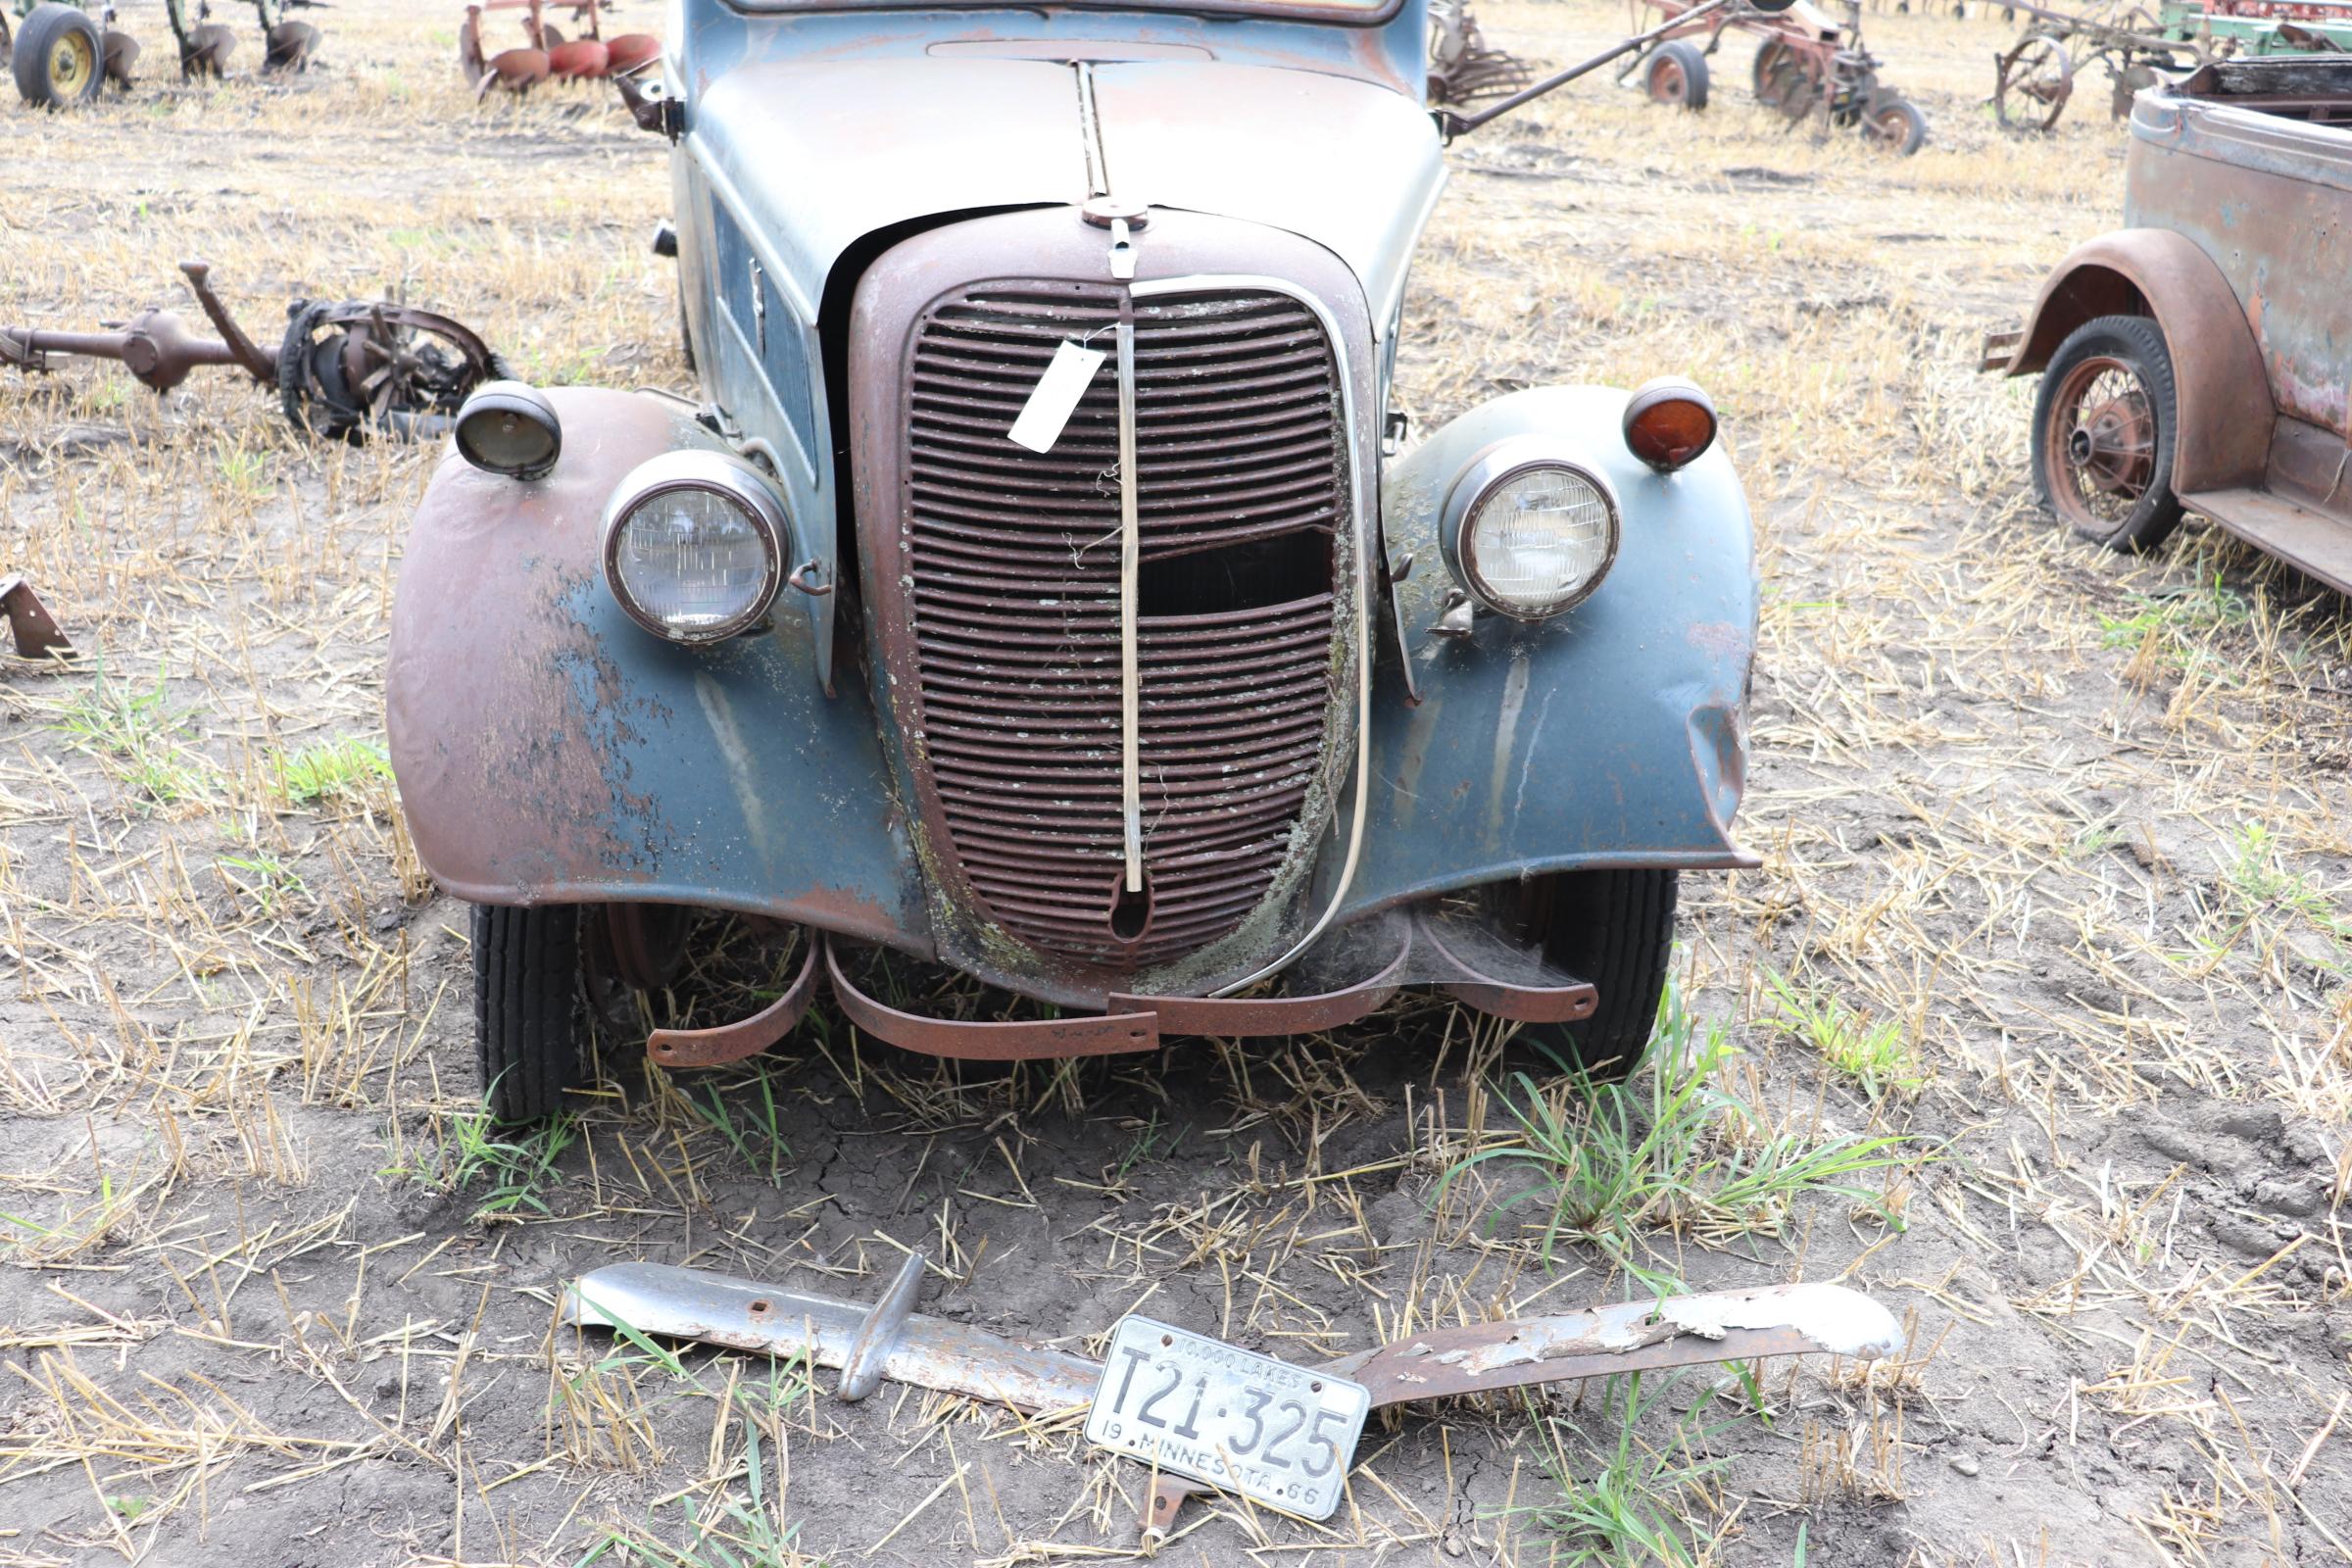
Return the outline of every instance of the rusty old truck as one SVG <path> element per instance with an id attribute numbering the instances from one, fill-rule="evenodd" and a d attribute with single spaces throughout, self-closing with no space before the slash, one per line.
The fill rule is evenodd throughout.
<path id="1" fill-rule="evenodd" d="M 786 944 L 772 1002 L 737 1023 L 653 1032 L 649 1059 L 671 1067 L 733 1060 L 783 1039 L 821 991 L 863 1033 L 913 1051 L 979 1060 L 1150 1051 L 1164 1037 L 1282 1037 L 1348 1026 L 1406 988 L 1436 989 L 1606 1073 L 1637 1059 L 1656 1018 L 1682 873 L 1756 863 L 1735 839 L 1757 600 L 1748 511 L 1705 392 L 1684 380 L 1512 390 L 1413 440 L 1393 389 L 1414 248 L 1445 184 L 1445 141 L 1597 60 L 1468 117 L 1425 104 L 1425 0 L 1224 0 L 1035 7 L 879 0 L 676 0 L 657 73 L 624 88 L 639 123 L 670 140 L 680 312 L 696 395 L 496 383 L 474 394 L 414 520 L 394 612 L 388 698 L 391 756 L 416 847 L 444 891 L 472 905 L 475 1029 L 490 1106 L 507 1117 L 548 1112 L 587 1065 L 591 995 L 662 988 L 707 912 L 730 913 Z"/>
<path id="2" fill-rule="evenodd" d="M 2132 102 L 2123 227 L 2079 246 L 2049 276 L 2026 325 L 1987 334 L 1983 368 L 2015 376 L 2040 372 L 2031 426 L 2032 478 L 2042 503 L 2080 534 L 2121 550 L 2146 550 L 2169 536 L 2185 512 L 2201 515 L 2343 592 L 2352 593 L 2352 55 L 2304 56 L 2214 62 L 2178 83 L 2143 89 Z"/>

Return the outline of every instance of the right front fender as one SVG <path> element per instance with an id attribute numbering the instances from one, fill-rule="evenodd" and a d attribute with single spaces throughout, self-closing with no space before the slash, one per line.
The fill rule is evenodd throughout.
<path id="1" fill-rule="evenodd" d="M 1499 398 L 1455 419 L 1393 466 L 1384 479 L 1384 528 L 1392 560 L 1409 552 L 1414 564 L 1399 595 L 1404 645 L 1418 671 L 1422 702 L 1411 708 L 1394 675 L 1375 693 L 1371 795 L 1363 864 L 1348 896 L 1346 915 L 1533 873 L 1621 867 L 1733 867 L 1758 863 L 1731 835 L 1745 771 L 1744 709 L 1758 617 L 1750 516 L 1732 462 L 1720 445 L 1676 474 L 1656 474 L 1631 457 L 1619 432 L 1628 394 L 1605 386 L 1533 388 Z M 1520 435 L 1544 435 L 1611 483 L 1621 501 L 1623 530 L 1617 563 L 1589 600 L 1560 615 L 1532 625 L 1482 612 L 1465 639 L 1434 634 L 1455 586 L 1438 547 L 1438 517 L 1454 477 L 1480 450 Z"/>
<path id="2" fill-rule="evenodd" d="M 446 891 L 473 903 L 512 905 L 649 900 L 763 913 L 919 952 L 928 951 L 928 928 L 863 679 L 845 679 L 828 699 L 816 674 L 808 618 L 780 602 L 766 628 L 707 648 L 682 647 L 651 635 L 622 612 L 600 578 L 601 514 L 612 492 L 639 463 L 675 449 L 724 450 L 683 404 L 654 395 L 566 388 L 548 391 L 566 431 L 563 459 L 548 478 L 527 484 L 478 471 L 453 453 L 445 457 L 415 515 L 394 608 L 386 708 L 390 754 L 411 836 L 426 868 Z"/>

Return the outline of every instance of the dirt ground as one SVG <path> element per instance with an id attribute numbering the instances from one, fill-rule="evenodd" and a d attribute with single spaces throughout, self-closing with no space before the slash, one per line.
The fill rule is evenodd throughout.
<path id="1" fill-rule="evenodd" d="M 1686 878 L 1678 1024 L 1628 1100 L 1676 1151 L 1622 1159 L 1607 1202 L 1569 1203 L 1558 1157 L 1614 1146 L 1530 1059 L 1429 1004 L 1344 1038 L 1071 1068 L 944 1069 L 868 1043 L 829 1016 L 746 1069 L 650 1083 L 624 1048 L 566 1123 L 518 1140 L 472 1115 L 466 914 L 421 876 L 379 759 L 386 610 L 430 451 L 306 444 L 254 388 L 213 371 L 160 401 L 108 367 L 0 380 L 0 568 L 29 574 L 88 657 L 73 669 L 0 672 L 0 1564 L 1030 1563 L 1127 1556 L 1142 1474 L 1051 1422 L 898 1389 L 852 1408 L 792 1367 L 700 1350 L 659 1356 L 550 1325 L 564 1280 L 618 1258 L 684 1262 L 864 1298 L 915 1248 L 935 1259 L 931 1311 L 1089 1349 L 1131 1308 L 1298 1359 L 1338 1353 L 1418 1326 L 1692 1287 L 1842 1278 L 1907 1319 L 1913 1352 L 1874 1367 L 1789 1361 L 1408 1412 L 1368 1431 L 1348 1502 L 1329 1527 L 1205 1507 L 1162 1555 L 1177 1563 L 2259 1564 L 2352 1560 L 2352 1282 L 2343 1206 L 2352 1183 L 2352 620 L 2343 602 L 2195 522 L 2144 560 L 2067 540 L 2025 494 L 2025 387 L 1972 373 L 1979 331 L 2017 318 L 2048 264 L 2118 219 L 2124 142 L 2094 74 L 2055 136 L 2009 139 L 1982 109 L 2004 22 L 1872 13 L 1869 39 L 1935 122 L 1915 160 L 1788 131 L 1746 99 L 1747 43 L 1726 45 L 1704 115 L 1653 109 L 1599 77 L 1464 141 L 1415 272 L 1398 386 L 1419 430 L 1521 384 L 1691 373 L 1716 393 L 1758 514 L 1766 602 L 1743 831 L 1765 868 Z M 71 117 L 0 108 L 0 320 L 75 327 L 179 298 L 174 261 L 204 255 L 240 314 L 273 339 L 284 300 L 396 290 L 473 322 L 534 380 L 684 386 L 669 270 L 644 243 L 667 204 L 663 149 L 589 87 L 475 106 L 456 77 L 453 6 L 337 0 L 320 70 L 299 82 L 166 83 Z M 1515 2 L 1485 9 L 1490 39 L 1555 62 L 1614 34 L 1616 7 Z M 152 63 L 169 47 L 160 6 L 129 5 Z"/>

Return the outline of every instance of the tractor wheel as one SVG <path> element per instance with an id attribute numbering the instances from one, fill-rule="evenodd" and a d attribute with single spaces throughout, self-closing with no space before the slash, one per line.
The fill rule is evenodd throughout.
<path id="1" fill-rule="evenodd" d="M 1519 1037 L 1544 1047 L 1602 1082 L 1622 1081 L 1641 1063 L 1653 1031 L 1671 958 L 1680 873 L 1670 869 L 1639 868 L 1558 873 L 1527 882 L 1523 908 L 1528 934 L 1540 938 L 1545 961 L 1595 986 L 1599 1002 L 1594 1014 L 1578 1022 L 1522 1024 Z"/>
<path id="2" fill-rule="evenodd" d="M 39 107 L 67 107 L 96 98 L 103 80 L 103 36 L 97 21 L 79 10 L 61 4 L 50 3 L 37 6 L 24 21 L 15 41 L 12 68 L 18 89 L 24 102 Z"/>
<path id="3" fill-rule="evenodd" d="M 2036 394 L 2031 436 L 2032 467 L 2037 498 L 2080 535 L 2122 552 L 2142 552 L 2160 543 L 2179 524 L 2182 506 L 2171 487 L 2177 437 L 2177 381 L 2162 330 L 2148 318 L 2116 316 L 2093 318 L 2067 336 L 2045 368 Z"/>
<path id="4" fill-rule="evenodd" d="M 1709 72 L 1705 54 L 1690 43 L 1678 40 L 1663 44 L 1654 51 L 1645 65 L 1643 75 L 1644 88 L 1650 101 L 1695 111 L 1704 109 L 1708 101 Z"/>
<path id="5" fill-rule="evenodd" d="M 1875 100 L 1861 116 L 1860 129 L 1874 145 L 1899 156 L 1912 156 L 1920 150 L 1928 137 L 1928 123 L 1924 113 L 1906 99 L 1889 96 Z"/>
<path id="6" fill-rule="evenodd" d="M 576 905 L 521 907 L 475 906 L 472 916 L 477 1064 L 485 1108 L 500 1122 L 541 1120 L 561 1107 L 564 1091 L 587 1080 L 590 1043 L 583 962 L 583 911 Z"/>

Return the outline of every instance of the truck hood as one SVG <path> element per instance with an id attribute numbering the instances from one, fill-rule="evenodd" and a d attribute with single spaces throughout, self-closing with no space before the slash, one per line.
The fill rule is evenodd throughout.
<path id="1" fill-rule="evenodd" d="M 740 212 L 769 266 L 812 320 L 834 264 L 860 238 L 895 225 L 960 211 L 1080 203 L 1090 196 L 1089 138 L 1075 69 L 1058 61 L 932 56 L 744 65 L 690 96 L 688 148 Z M 1310 238 L 1339 256 L 1362 283 L 1376 332 L 1388 329 L 1414 244 L 1445 179 L 1439 140 L 1429 115 L 1405 96 L 1363 81 L 1301 71 L 1206 61 L 1099 63 L 1091 67 L 1102 163 L 1111 194 L 1122 200 L 1258 221 Z"/>

